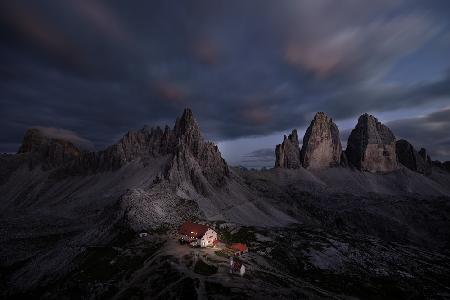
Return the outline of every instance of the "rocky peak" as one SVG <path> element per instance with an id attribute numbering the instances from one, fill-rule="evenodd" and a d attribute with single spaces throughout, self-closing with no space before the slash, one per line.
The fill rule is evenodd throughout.
<path id="1" fill-rule="evenodd" d="M 396 142 L 396 152 L 399 162 L 406 167 L 416 172 L 428 175 L 431 174 L 431 170 L 432 166 L 430 158 L 426 156 L 426 151 L 423 147 L 418 153 L 414 148 L 408 141 L 402 139 Z"/>
<path id="2" fill-rule="evenodd" d="M 181 118 L 177 118 L 173 131 L 176 138 L 176 142 L 174 150 L 174 155 L 167 175 L 170 179 L 175 181 L 190 180 L 198 191 L 206 195 L 208 189 L 207 185 L 220 186 L 224 184 L 226 177 L 230 176 L 230 171 L 217 146 L 210 142 L 205 142 L 202 136 L 200 129 L 190 108 L 184 110 Z"/>
<path id="3" fill-rule="evenodd" d="M 222 185 L 230 171 L 217 146 L 210 142 L 205 142 L 197 122 L 191 110 L 186 108 L 181 117 L 177 118 L 174 127 L 165 126 L 164 130 L 159 127 L 153 128 L 145 127 L 141 130 L 129 132 L 117 143 L 100 152 L 83 153 L 76 168 L 84 172 L 89 171 L 97 172 L 107 170 L 114 170 L 120 168 L 128 162 L 149 157 L 163 157 L 169 161 L 165 171 L 165 177 L 174 182 L 180 182 L 191 181 L 196 188 L 202 192 L 207 190 L 206 185 Z"/>
<path id="4" fill-rule="evenodd" d="M 293 129 L 291 133 L 288 137 L 289 141 L 293 143 L 299 143 L 298 134 L 296 129 Z M 284 139 L 286 139 L 286 136 L 284 136 Z"/>
<path id="5" fill-rule="evenodd" d="M 186 108 L 182 114 L 181 118 L 177 118 L 174 129 L 174 132 L 177 139 L 182 141 L 186 145 L 187 145 L 194 154 L 194 155 L 198 155 L 200 150 L 201 144 L 204 143 L 199 126 L 198 125 L 190 108 Z"/>
<path id="6" fill-rule="evenodd" d="M 26 131 L 20 148 L 19 147 L 18 153 L 27 153 L 32 152 L 38 150 L 40 146 L 44 141 L 44 137 L 40 130 L 35 128 L 31 128 Z"/>
<path id="7" fill-rule="evenodd" d="M 193 130 L 198 131 L 199 129 L 198 125 L 195 119 L 192 111 L 190 108 L 186 108 L 183 112 L 183 113 L 181 117 L 177 117 L 174 129 L 177 135 L 178 136 L 179 136 Z"/>
<path id="8" fill-rule="evenodd" d="M 388 127 L 380 123 L 373 115 L 364 114 L 359 117 L 357 125 L 352 131 L 349 137 L 347 145 L 346 153 L 349 163 L 360 170 L 372 172 L 390 172 L 398 169 L 399 167 L 396 153 L 395 136 Z"/>
<path id="9" fill-rule="evenodd" d="M 431 162 L 431 160 L 429 156 L 427 154 L 427 150 L 425 148 L 421 148 L 418 153 L 425 162 Z"/>
<path id="10" fill-rule="evenodd" d="M 301 168 L 300 154 L 300 150 L 297 131 L 296 129 L 293 129 L 291 134 L 287 138 L 284 134 L 284 139 L 282 143 L 277 145 L 275 150 L 276 158 L 275 167 L 294 169 Z"/>
<path id="11" fill-rule="evenodd" d="M 427 152 L 425 148 L 421 148 L 419 151 L 419 154 L 423 160 L 425 164 L 425 167 L 424 174 L 431 174 L 432 170 L 432 161 L 429 155 L 427 155 Z"/>
<path id="12" fill-rule="evenodd" d="M 32 128 L 27 130 L 24 136 L 22 144 L 18 151 L 19 154 L 28 154 L 30 167 L 34 167 L 35 165 L 42 164 L 44 168 L 49 168 L 61 165 L 75 159 L 80 156 L 81 152 L 79 148 L 69 141 L 61 138 L 56 138 L 46 135 L 44 132 L 37 128 Z"/>
<path id="13" fill-rule="evenodd" d="M 339 166 L 341 158 L 342 148 L 339 135 L 339 131 L 335 123 L 323 112 L 318 112 L 315 116 L 307 130 L 303 139 L 303 143 L 301 151 L 301 162 L 305 168 L 318 169 Z"/>

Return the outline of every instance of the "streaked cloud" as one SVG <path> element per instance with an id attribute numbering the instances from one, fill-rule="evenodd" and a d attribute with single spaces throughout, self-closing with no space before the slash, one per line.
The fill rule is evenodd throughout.
<path id="1" fill-rule="evenodd" d="M 398 119 L 417 118 L 417 111 L 443 108 L 450 100 L 449 76 L 445 69 L 450 68 L 450 50 L 447 2 L 440 0 L 422 1 L 382 0 L 248 1 L 218 1 L 197 0 L 182 2 L 173 0 L 133 2 L 20 0 L 0 2 L 0 147 L 0 151 L 14 151 L 26 128 L 37 125 L 69 129 L 91 140 L 98 149 L 114 142 L 126 131 L 148 125 L 172 124 L 174 118 L 187 106 L 193 109 L 207 138 L 227 143 L 225 156 L 237 163 L 246 152 L 269 147 L 269 143 L 255 142 L 242 150 L 237 140 L 269 136 L 307 126 L 316 111 L 324 111 L 337 121 L 356 120 L 361 113 L 370 112 L 376 115 L 390 113 L 392 121 L 399 110 L 411 111 L 410 115 L 398 114 Z M 271 137 L 274 146 L 280 139 Z M 439 126 L 429 122 L 425 126 Z"/>

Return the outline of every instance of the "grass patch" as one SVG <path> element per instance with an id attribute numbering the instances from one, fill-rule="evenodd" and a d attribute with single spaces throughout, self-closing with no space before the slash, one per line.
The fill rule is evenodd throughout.
<path id="1" fill-rule="evenodd" d="M 210 265 L 205 263 L 203 260 L 199 259 L 195 265 L 194 268 L 194 272 L 201 275 L 209 276 L 217 273 L 218 267 L 216 266 Z"/>

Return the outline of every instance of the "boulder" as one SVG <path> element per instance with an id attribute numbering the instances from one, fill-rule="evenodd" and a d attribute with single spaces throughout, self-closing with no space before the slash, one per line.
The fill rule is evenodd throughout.
<path id="1" fill-rule="evenodd" d="M 287 138 L 285 134 L 282 144 L 277 144 L 275 152 L 276 156 L 275 167 L 292 169 L 296 169 L 301 167 L 300 152 L 298 137 L 296 128 L 291 133 Z"/>
<path id="2" fill-rule="evenodd" d="M 318 112 L 315 116 L 308 128 L 303 139 L 303 142 L 301 152 L 301 162 L 304 167 L 310 169 L 319 169 L 339 166 L 341 158 L 342 148 L 340 140 L 338 127 L 336 125 L 324 112 Z"/>
<path id="3" fill-rule="evenodd" d="M 350 164 L 360 170 L 371 172 L 390 172 L 399 169 L 398 159 L 396 153 L 396 140 L 394 135 L 388 127 L 380 123 L 373 115 L 364 114 L 359 117 L 357 125 L 352 131 L 349 137 L 347 145 L 346 154 Z"/>

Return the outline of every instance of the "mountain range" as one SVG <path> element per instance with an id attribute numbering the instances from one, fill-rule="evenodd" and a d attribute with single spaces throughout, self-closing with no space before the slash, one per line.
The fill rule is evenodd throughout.
<path id="1" fill-rule="evenodd" d="M 305 134 L 301 149 L 296 129 L 274 148 L 275 167 L 268 170 L 249 170 L 228 165 L 215 144 L 205 140 L 191 110 L 186 108 L 173 127 L 144 128 L 126 133 L 116 144 L 97 152 L 85 151 L 69 140 L 51 136 L 37 128 L 27 130 L 17 154 L 3 154 L 0 158 L 0 251 L 1 295 L 6 298 L 32 297 L 50 299 L 73 298 L 109 299 L 150 298 L 248 298 L 281 299 L 304 298 L 419 299 L 424 298 L 443 299 L 450 296 L 450 162 L 432 161 L 425 149 L 416 150 L 408 141 L 396 139 L 391 130 L 371 115 L 363 114 L 349 136 L 346 149 L 342 149 L 338 128 L 331 118 L 321 112 L 316 114 Z M 172 238 L 177 227 L 187 220 L 195 220 L 213 226 L 222 237 L 244 242 L 249 245 L 247 277 L 230 279 L 221 273 L 208 277 L 191 271 L 192 253 L 176 253 Z M 141 231 L 151 236 L 144 240 L 137 237 Z"/>

